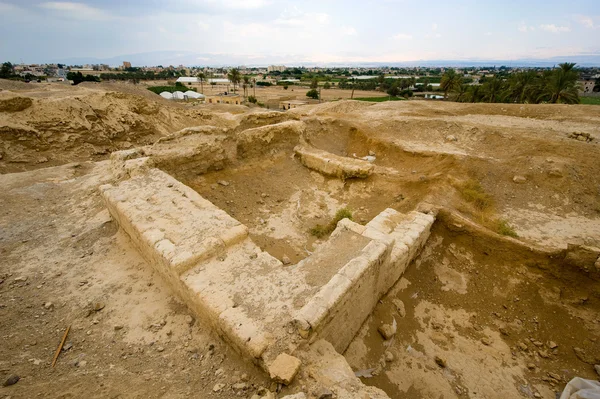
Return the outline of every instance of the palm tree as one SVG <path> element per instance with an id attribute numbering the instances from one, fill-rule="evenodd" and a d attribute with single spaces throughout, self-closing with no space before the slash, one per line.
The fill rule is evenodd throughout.
<path id="1" fill-rule="evenodd" d="M 440 87 L 444 92 L 445 99 L 448 97 L 448 93 L 454 90 L 462 84 L 462 78 L 458 75 L 456 73 L 454 69 L 450 69 L 444 73 L 441 79 L 440 83 Z"/>
<path id="2" fill-rule="evenodd" d="M 528 71 L 526 72 L 521 72 L 511 75 L 508 81 L 508 88 L 506 91 L 505 96 L 510 102 L 521 103 L 530 102 L 535 102 L 534 94 L 539 80 L 538 74 L 534 71 Z"/>
<path id="3" fill-rule="evenodd" d="M 457 87 L 454 91 L 456 95 L 455 100 L 457 102 L 465 102 L 467 99 L 469 89 L 469 85 L 465 84 L 461 84 L 461 85 Z"/>
<path id="4" fill-rule="evenodd" d="M 353 76 L 352 81 L 352 86 L 351 99 L 353 99 L 353 97 L 355 89 L 355 79 Z"/>
<path id="5" fill-rule="evenodd" d="M 243 78 L 243 83 L 244 97 L 247 97 L 247 88 L 250 81 L 250 77 L 246 75 Z"/>
<path id="6" fill-rule="evenodd" d="M 500 79 L 495 76 L 490 79 L 486 80 L 486 81 L 483 85 L 482 89 L 484 92 L 483 102 L 484 101 L 492 103 L 501 102 L 504 82 Z"/>
<path id="7" fill-rule="evenodd" d="M 241 78 L 240 71 L 235 68 L 234 68 L 230 70 L 227 76 L 228 76 L 229 81 L 233 84 L 233 91 L 235 94 L 236 84 L 238 84 L 240 82 Z"/>
<path id="8" fill-rule="evenodd" d="M 197 77 L 200 82 L 201 86 L 201 91 L 203 94 L 203 82 L 206 81 L 206 77 L 205 73 L 201 72 L 197 74 Z"/>
<path id="9" fill-rule="evenodd" d="M 580 102 L 577 83 L 578 75 L 577 71 L 574 68 L 576 64 L 572 63 L 559 64 L 559 68 L 554 69 L 550 74 L 545 75 L 546 81 L 542 93 L 538 98 L 552 103 L 576 104 Z"/>

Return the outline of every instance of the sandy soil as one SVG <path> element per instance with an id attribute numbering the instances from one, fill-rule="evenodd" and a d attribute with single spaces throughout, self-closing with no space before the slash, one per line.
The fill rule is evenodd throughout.
<path id="1" fill-rule="evenodd" d="M 541 397 L 551 399 L 574 376 L 597 379 L 593 365 L 600 360 L 600 329 L 598 283 L 563 269 L 559 276 L 543 270 L 544 261 L 521 253 L 513 248 L 479 238 L 475 244 L 472 236 L 455 233 L 438 224 L 421 255 L 410 266 L 402 279 L 381 302 L 345 354 L 355 370 L 370 370 L 374 376 L 362 380 L 384 389 L 391 398 L 416 397 L 459 398 Z M 383 323 L 390 323 L 394 318 L 398 324 L 398 332 L 392 342 L 384 341 L 376 329 Z M 405 315 L 397 310 L 398 299 L 403 303 Z M 437 356 L 447 364 L 443 368 L 434 361 Z M 386 362 L 386 352 L 391 354 Z"/>
<path id="2" fill-rule="evenodd" d="M 106 164 L 83 163 L 16 174 L 0 175 L 0 200 L 4 209 L 0 215 L 0 322 L 4 344 L 0 348 L 0 374 L 4 382 L 11 374 L 22 377 L 16 385 L 0 389 L 2 394 L 15 398 L 48 397 L 68 398 L 89 397 L 213 397 L 228 398 L 236 395 L 237 391 L 252 393 L 269 384 L 264 375 L 240 358 L 210 332 L 210 328 L 194 319 L 184 305 L 177 300 L 163 280 L 153 273 L 122 231 L 118 231 L 103 204 L 97 187 L 110 175 Z M 65 345 L 70 349 L 62 352 L 55 367 L 51 367 L 52 358 L 67 326 L 72 326 Z M 213 392 L 214 385 L 227 384 L 219 393 Z M 231 386 L 237 383 L 243 388 L 236 391 Z"/>
<path id="3" fill-rule="evenodd" d="M 187 126 L 216 126 L 228 134 L 237 134 L 240 115 L 254 111 L 242 106 L 189 106 L 157 100 L 135 85 L 17 86 L 1 82 L 0 105 L 10 110 L 0 112 L 0 249 L 0 323 L 5 344 L 0 347 L 0 377 L 18 374 L 23 380 L 1 391 L 12 397 L 103 397 L 129 393 L 131 397 L 250 397 L 268 383 L 263 374 L 240 359 L 185 309 L 111 221 L 96 188 L 110 176 L 105 160 L 111 151 L 146 144 Z M 278 258 L 302 259 L 320 243 L 307 231 L 317 223 L 327 223 L 339 207 L 349 207 L 362 224 L 387 207 L 410 212 L 422 201 L 447 207 L 483 225 L 499 217 L 509 222 L 522 241 L 554 249 L 573 243 L 600 247 L 600 107 L 586 106 L 465 104 L 413 101 L 376 104 L 345 101 L 306 106 L 279 115 L 304 121 L 308 142 L 338 155 L 361 157 L 375 153 L 376 174 L 366 180 L 341 182 L 307 170 L 292 156 L 291 149 L 235 163 L 224 169 L 203 174 L 170 172 L 246 225 L 257 243 Z M 553 397 L 573 375 L 594 378 L 592 363 L 599 361 L 599 288 L 586 274 L 545 267 L 543 261 L 497 243 L 453 232 L 438 224 L 422 254 L 375 312 L 345 355 L 357 370 L 376 368 L 376 375 L 363 381 L 384 388 L 391 397 Z M 461 196 L 460 183 L 470 179 L 478 182 L 494 203 L 483 212 Z M 400 329 L 391 346 L 384 346 L 376 327 L 396 317 Z M 65 328 L 70 325 L 69 349 L 62 353 L 55 368 L 48 367 Z M 581 141 L 568 137 L 574 132 L 588 133 L 593 141 Z M 403 300 L 407 316 L 399 316 L 393 299 Z M 387 349 L 392 355 L 392 362 L 381 361 Z M 434 362 L 435 355 L 445 361 L 443 369 Z M 214 385 L 225 384 L 219 392 L 213 392 Z"/>

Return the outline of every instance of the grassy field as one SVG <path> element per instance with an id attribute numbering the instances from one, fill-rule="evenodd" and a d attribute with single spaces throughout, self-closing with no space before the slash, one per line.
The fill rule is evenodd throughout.
<path id="1" fill-rule="evenodd" d="M 600 97 L 580 97 L 581 101 L 581 104 L 594 105 L 600 105 Z"/>
<path id="2" fill-rule="evenodd" d="M 399 101 L 406 100 L 402 97 L 391 97 L 387 96 L 385 97 L 364 97 L 354 98 L 354 99 L 359 101 L 376 102 L 397 101 Z"/>

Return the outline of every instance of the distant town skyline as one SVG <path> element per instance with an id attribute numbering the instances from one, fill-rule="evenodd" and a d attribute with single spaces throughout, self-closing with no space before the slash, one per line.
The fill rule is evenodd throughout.
<path id="1" fill-rule="evenodd" d="M 570 2 L 551 0 L 496 1 L 458 0 L 451 2 L 437 0 L 421 3 L 404 0 L 385 0 L 370 2 L 328 0 L 288 1 L 262 0 L 157 0 L 140 1 L 97 0 L 77 1 L 0 0 L 0 61 L 35 63 L 57 62 L 108 63 L 115 65 L 128 60 L 133 66 L 162 64 L 207 65 L 262 65 L 277 64 L 300 65 L 359 65 L 429 63 L 438 60 L 449 60 L 459 63 L 495 61 L 551 62 L 558 57 L 590 65 L 600 65 L 600 2 L 593 0 L 574 0 Z"/>

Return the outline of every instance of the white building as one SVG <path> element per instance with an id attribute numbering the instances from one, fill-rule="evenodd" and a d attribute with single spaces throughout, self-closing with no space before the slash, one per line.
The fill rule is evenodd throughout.
<path id="1" fill-rule="evenodd" d="M 285 66 L 281 65 L 270 65 L 272 66 L 268 66 L 267 71 L 268 73 L 276 71 L 282 72 L 286 70 L 287 69 Z"/>

